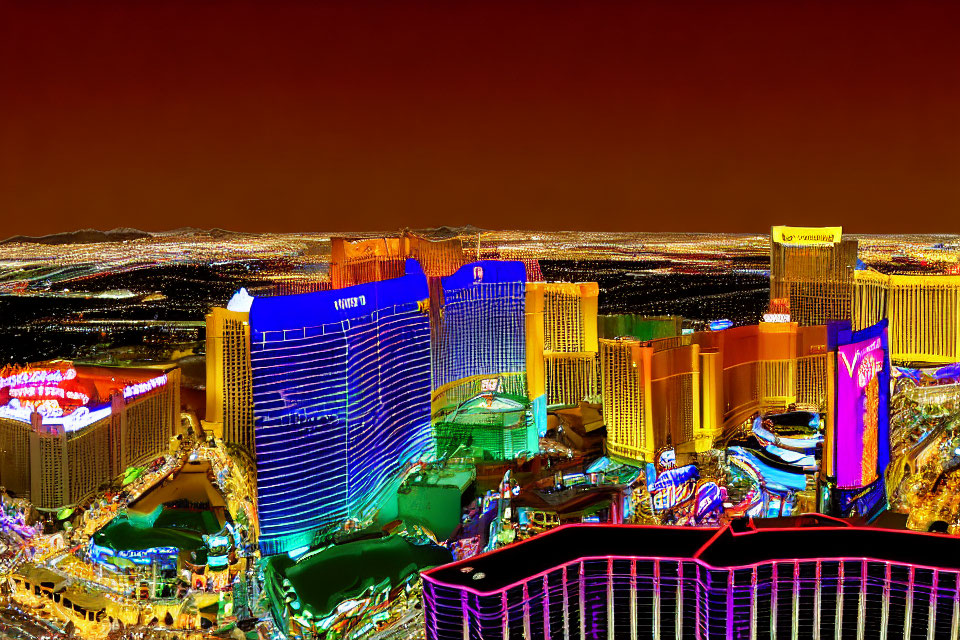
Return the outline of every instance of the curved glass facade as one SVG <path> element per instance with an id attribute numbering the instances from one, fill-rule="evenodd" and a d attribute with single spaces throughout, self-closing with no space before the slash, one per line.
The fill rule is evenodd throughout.
<path id="1" fill-rule="evenodd" d="M 526 367 L 525 332 L 525 266 L 520 262 L 479 261 L 465 265 L 452 275 L 441 279 L 444 304 L 439 343 L 437 347 L 436 388 L 478 375 L 487 376 L 505 373 L 523 373 Z"/>
<path id="2" fill-rule="evenodd" d="M 530 395 L 527 366 L 527 311 L 526 271 L 523 263 L 514 261 L 480 261 L 465 265 L 453 274 L 441 279 L 443 305 L 434 349 L 433 396 L 433 418 L 438 438 L 438 456 L 451 455 L 463 446 L 483 451 L 495 459 L 508 459 L 523 451 L 535 451 L 538 447 L 537 428 L 531 411 L 511 415 L 512 423 L 493 426 L 456 417 L 463 406 L 484 394 L 490 396 L 500 393 L 526 398 Z"/>
<path id="3" fill-rule="evenodd" d="M 401 468 L 434 449 L 430 423 L 430 330 L 425 301 L 429 298 L 426 278 L 415 261 L 410 260 L 401 278 L 330 291 L 254 300 L 250 313 L 255 431 L 262 552 L 266 554 L 283 553 L 311 543 L 318 529 L 361 514 L 384 498 Z"/>

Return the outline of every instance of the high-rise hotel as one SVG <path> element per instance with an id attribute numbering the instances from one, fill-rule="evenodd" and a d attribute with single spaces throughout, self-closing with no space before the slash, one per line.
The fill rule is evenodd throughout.
<path id="1" fill-rule="evenodd" d="M 533 317 L 527 328 L 527 343 L 531 358 L 536 358 L 537 352 L 541 354 L 547 406 L 575 406 L 583 400 L 595 400 L 599 392 L 598 349 L 598 283 L 562 283 L 528 282 L 526 288 L 527 315 Z"/>
<path id="2" fill-rule="evenodd" d="M 781 304 L 785 301 L 789 308 L 790 319 L 802 326 L 822 325 L 831 320 L 849 320 L 851 316 L 851 302 L 853 297 L 854 273 L 857 263 L 857 240 L 843 238 L 841 227 L 807 228 L 776 226 L 771 231 L 771 255 L 770 292 L 771 302 Z"/>
<path id="3" fill-rule="evenodd" d="M 433 385 L 432 412 L 439 454 L 510 459 L 521 452 L 537 452 L 539 423 L 545 422 L 546 400 L 543 385 L 543 348 L 528 349 L 529 334 L 536 334 L 536 316 L 527 311 L 526 267 L 519 261 L 481 261 L 465 265 L 452 275 L 441 279 L 442 304 L 433 350 Z"/>
<path id="4" fill-rule="evenodd" d="M 0 484 L 15 496 L 28 498 L 38 509 L 52 510 L 79 503 L 96 493 L 100 486 L 115 479 L 129 467 L 144 465 L 169 450 L 170 438 L 180 432 L 180 369 L 172 365 L 134 368 L 81 365 L 63 361 L 52 361 L 20 367 L 6 367 L 0 371 Z"/>
<path id="5" fill-rule="evenodd" d="M 430 419 L 430 337 L 427 280 L 415 260 L 406 261 L 404 276 L 328 291 L 291 296 L 254 298 L 249 312 L 259 516 L 261 526 L 260 549 L 267 554 L 283 553 L 311 544 L 318 531 L 352 517 L 364 517 L 394 485 L 401 469 L 434 450 Z"/>
<path id="6" fill-rule="evenodd" d="M 607 447 L 611 455 L 634 462 L 651 461 L 656 450 L 669 444 L 684 452 L 701 452 L 713 447 L 715 438 L 730 433 L 759 411 L 783 411 L 791 405 L 820 412 L 826 409 L 827 396 L 827 332 L 825 326 L 803 327 L 792 322 L 759 324 L 644 341 L 626 338 L 600 340 L 603 411 L 607 429 Z"/>
<path id="7" fill-rule="evenodd" d="M 248 309 L 213 308 L 206 318 L 206 421 L 224 441 L 239 447 L 251 457 L 255 456 L 254 435 L 253 394 L 250 358 L 250 330 Z"/>

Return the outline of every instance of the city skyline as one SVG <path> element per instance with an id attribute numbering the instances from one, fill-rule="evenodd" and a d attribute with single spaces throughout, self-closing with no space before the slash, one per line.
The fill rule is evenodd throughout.
<path id="1" fill-rule="evenodd" d="M 607 640 L 918 637 L 960 640 L 960 87 L 960 2 L 922 0 L 878 2 L 622 2 L 343 2 L 332 0 L 86 0 L 66 3 L 9 0 L 0 9 L 0 640 Z"/>

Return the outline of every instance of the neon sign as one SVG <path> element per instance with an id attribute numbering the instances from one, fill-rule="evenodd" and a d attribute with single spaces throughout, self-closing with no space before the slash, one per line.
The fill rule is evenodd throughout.
<path id="1" fill-rule="evenodd" d="M 341 310 L 353 308 L 366 305 L 366 296 L 364 295 L 337 299 L 334 303 L 334 308 L 337 310 Z"/>
<path id="2" fill-rule="evenodd" d="M 725 491 L 714 481 L 701 481 L 696 488 L 696 505 L 694 511 L 694 522 L 698 525 L 708 522 L 717 522 L 723 511 L 723 502 Z"/>
<path id="3" fill-rule="evenodd" d="M 29 384 L 37 385 L 52 384 L 59 385 L 60 382 L 76 378 L 76 370 L 72 368 L 64 370 L 59 369 L 45 370 L 27 370 L 0 378 L 0 389 L 8 387 L 14 387 Z"/>
<path id="4" fill-rule="evenodd" d="M 772 323 L 787 323 L 791 321 L 790 313 L 763 313 L 763 322 Z"/>
<path id="5" fill-rule="evenodd" d="M 832 499 L 840 516 L 860 515 L 869 516 L 882 507 L 885 501 L 884 474 L 889 462 L 889 414 L 890 370 L 887 339 L 887 324 L 885 320 L 877 324 L 857 332 L 842 333 L 837 348 L 838 365 L 836 369 L 837 391 L 835 411 L 835 443 L 833 456 L 836 488 Z"/>
<path id="6" fill-rule="evenodd" d="M 94 560 L 103 563 L 110 563 L 112 558 L 118 558 L 126 560 L 138 565 L 149 565 L 154 562 L 167 566 L 175 566 L 176 558 L 179 553 L 179 549 L 175 547 L 156 547 L 144 549 L 134 549 L 116 550 L 98 545 L 91 541 L 90 546 L 91 555 Z"/>
<path id="7" fill-rule="evenodd" d="M 842 227 L 800 227 L 776 226 L 772 229 L 772 238 L 775 243 L 799 245 L 812 245 L 835 244 L 840 242 L 842 238 Z"/>
<path id="8" fill-rule="evenodd" d="M 86 407 L 80 407 L 65 416 L 62 410 L 54 401 L 44 401 L 35 405 L 30 401 L 22 402 L 15 398 L 5 405 L 0 405 L 0 417 L 12 419 L 29 424 L 31 420 L 31 415 L 35 412 L 42 416 L 44 425 L 62 425 L 65 431 L 70 432 L 78 430 L 105 418 L 111 414 L 111 408 L 109 404 L 91 410 Z"/>
<path id="9" fill-rule="evenodd" d="M 481 379 L 480 384 L 481 392 L 491 392 L 496 393 L 501 390 L 501 382 L 499 378 L 491 378 L 489 379 Z"/>
<path id="10" fill-rule="evenodd" d="M 838 409 L 840 420 L 839 444 L 843 453 L 838 458 L 838 485 L 842 488 L 855 488 L 867 486 L 877 477 L 878 411 L 879 405 L 878 398 L 879 392 L 878 375 L 883 368 L 884 355 L 879 337 L 868 344 L 860 343 L 839 346 L 839 356 L 845 366 L 838 369 L 839 378 Z"/>
<path id="11" fill-rule="evenodd" d="M 32 399 L 51 400 L 61 399 L 74 401 L 84 405 L 88 404 L 90 399 L 88 395 L 79 391 L 68 390 L 60 387 L 50 386 L 23 386 L 10 388 L 8 392 L 11 398 L 17 398 L 21 399 L 28 398 Z"/>
<path id="12" fill-rule="evenodd" d="M 699 471 L 695 465 L 684 465 L 684 466 L 667 469 L 659 473 L 651 489 L 653 500 L 653 508 L 657 511 L 669 510 L 693 497 L 695 484 L 699 477 Z"/>
<path id="13" fill-rule="evenodd" d="M 90 401 L 89 395 L 76 387 L 77 372 L 73 367 L 64 369 L 28 369 L 0 377 L 0 402 L 5 403 L 3 415 L 28 422 L 31 413 L 35 412 L 46 418 L 62 416 L 78 406 L 87 405 Z M 9 367 L 2 371 L 11 371 Z"/>
<path id="14" fill-rule="evenodd" d="M 144 382 L 126 386 L 123 391 L 123 395 L 126 400 L 148 392 L 167 384 L 167 375 L 164 374 L 160 376 Z"/>

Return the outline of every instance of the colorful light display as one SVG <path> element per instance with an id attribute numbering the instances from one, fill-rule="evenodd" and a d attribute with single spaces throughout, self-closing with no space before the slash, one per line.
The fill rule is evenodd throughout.
<path id="1" fill-rule="evenodd" d="M 358 515 L 375 503 L 405 465 L 434 450 L 430 421 L 430 329 L 423 303 L 428 297 L 427 280 L 415 261 L 410 260 L 403 277 L 313 294 L 253 299 L 250 316 L 258 501 L 261 528 L 260 547 L 265 554 L 283 553 L 311 543 L 317 530 Z"/>
<path id="2" fill-rule="evenodd" d="M 949 638 L 960 623 L 960 562 L 960 539 L 902 531 L 851 527 L 844 522 L 821 516 L 809 516 L 767 529 L 750 520 L 718 529 L 608 525 L 567 525 L 497 551 L 424 572 L 425 632 L 429 640 L 472 638 L 656 638 L 693 637 L 710 639 L 790 637 L 908 637 Z"/>
<path id="3" fill-rule="evenodd" d="M 137 383 L 123 387 L 123 395 L 126 400 L 149 392 L 167 383 L 167 377 L 165 374 L 141 383 Z"/>
<path id="4" fill-rule="evenodd" d="M 90 559 L 105 565 L 117 566 L 121 565 L 115 560 L 128 561 L 137 565 L 150 565 L 156 563 L 160 568 L 177 569 L 177 559 L 180 549 L 173 547 L 156 547 L 144 549 L 130 549 L 116 550 L 95 544 L 91 541 L 89 547 Z"/>
<path id="5" fill-rule="evenodd" d="M 77 382 L 77 370 L 72 367 L 48 368 L 31 368 L 3 375 L 4 371 L 9 372 L 11 368 L 7 367 L 0 374 L 0 415 L 29 422 L 31 413 L 36 412 L 45 418 L 57 418 L 68 414 L 80 407 L 88 405 L 91 399 L 87 390 Z"/>
<path id="6" fill-rule="evenodd" d="M 873 515 L 885 505 L 884 474 L 890 458 L 889 426 L 890 364 L 887 343 L 887 324 L 885 320 L 870 328 L 857 332 L 842 330 L 837 333 L 836 389 L 837 399 L 834 419 L 836 494 L 837 506 L 840 515 Z"/>

